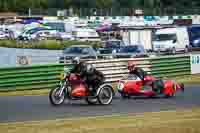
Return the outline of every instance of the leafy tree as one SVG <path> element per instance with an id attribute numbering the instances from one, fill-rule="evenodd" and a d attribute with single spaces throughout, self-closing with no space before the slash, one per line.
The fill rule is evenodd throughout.
<path id="1" fill-rule="evenodd" d="M 99 8 L 108 8 L 113 7 L 111 6 L 115 3 L 114 2 L 113 0 L 97 0 L 96 2 L 96 6 Z"/>
<path id="2" fill-rule="evenodd" d="M 72 3 L 73 0 L 64 0 L 64 7 L 67 8 L 71 7 Z"/>
<path id="3" fill-rule="evenodd" d="M 88 8 L 107 8 L 107 9 L 115 7 L 118 9 L 119 8 L 131 8 L 129 9 L 136 8 L 140 8 L 144 9 L 148 11 L 155 12 L 158 14 L 161 12 L 166 11 L 168 14 L 168 10 L 172 10 L 177 11 L 178 9 L 180 13 L 184 13 L 186 8 L 187 9 L 191 10 L 191 15 L 193 10 L 193 9 L 197 9 L 200 11 L 199 6 L 200 8 L 200 0 L 194 0 L 188 1 L 190 0 L 0 0 L 0 11 L 15 11 L 28 10 L 28 8 L 38 8 L 43 9 L 54 8 L 67 9 L 71 7 L 75 9 Z"/>

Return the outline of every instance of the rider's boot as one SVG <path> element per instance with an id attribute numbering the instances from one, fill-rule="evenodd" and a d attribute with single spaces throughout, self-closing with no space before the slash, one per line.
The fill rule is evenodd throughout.
<path id="1" fill-rule="evenodd" d="M 94 96 L 95 94 L 93 87 L 90 86 L 88 89 L 89 92 L 89 96 Z"/>
<path id="2" fill-rule="evenodd" d="M 141 90 L 152 90 L 152 87 L 147 85 L 145 85 L 141 87 Z"/>

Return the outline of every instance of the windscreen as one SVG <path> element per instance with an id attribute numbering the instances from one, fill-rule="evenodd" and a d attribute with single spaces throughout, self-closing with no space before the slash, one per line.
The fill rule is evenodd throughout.
<path id="1" fill-rule="evenodd" d="M 120 46 L 120 41 L 110 41 L 106 42 L 106 48 L 119 48 Z"/>
<path id="2" fill-rule="evenodd" d="M 165 41 L 172 40 L 176 40 L 176 34 L 156 34 L 154 40 L 157 41 Z"/>
<path id="3" fill-rule="evenodd" d="M 140 52 L 143 50 L 138 46 L 133 46 L 129 47 L 124 47 L 120 49 L 119 53 L 135 53 Z"/>
<path id="4" fill-rule="evenodd" d="M 88 51 L 88 49 L 86 48 L 74 47 L 70 47 L 72 48 L 67 48 L 64 50 L 64 54 L 81 54 L 85 51 Z"/>

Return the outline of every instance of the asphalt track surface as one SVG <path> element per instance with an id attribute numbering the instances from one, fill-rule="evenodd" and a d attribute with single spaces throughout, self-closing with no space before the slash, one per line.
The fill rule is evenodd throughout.
<path id="1" fill-rule="evenodd" d="M 132 113 L 155 112 L 160 111 L 164 111 L 180 109 L 186 109 L 196 107 L 200 107 L 200 85 L 195 85 L 191 86 L 186 86 L 185 93 L 178 93 L 175 97 L 167 99 L 165 98 L 152 98 L 136 97 L 129 99 L 124 100 L 117 96 L 114 98 L 112 104 L 108 106 L 95 105 L 95 106 L 90 105 L 86 104 L 84 100 L 72 101 L 69 103 L 65 103 L 59 107 L 55 107 L 51 106 L 48 100 L 48 96 L 4 96 L 0 97 L 0 123 L 9 122 L 35 121 L 42 120 L 52 120 L 62 118 L 89 117 L 95 116 L 114 115 Z"/>

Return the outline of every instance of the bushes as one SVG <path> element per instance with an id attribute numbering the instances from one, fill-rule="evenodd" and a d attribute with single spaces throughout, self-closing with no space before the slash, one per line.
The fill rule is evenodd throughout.
<path id="1" fill-rule="evenodd" d="M 15 41 L 12 41 L 8 40 L 10 41 L 6 40 L 0 40 L 0 46 L 3 47 L 9 47 L 7 48 L 17 47 L 15 48 L 19 47 L 17 46 Z M 15 43 L 15 46 L 14 45 Z"/>
<path id="2" fill-rule="evenodd" d="M 72 41 L 62 41 L 50 40 L 38 41 L 22 42 L 18 42 L 14 40 L 0 40 L 0 47 L 15 48 L 19 48 L 36 49 L 43 49 L 56 50 L 60 50 L 73 45 L 89 45 L 95 48 L 97 48 L 101 47 L 101 42 L 88 42 Z"/>

